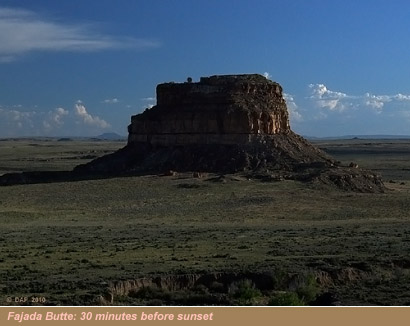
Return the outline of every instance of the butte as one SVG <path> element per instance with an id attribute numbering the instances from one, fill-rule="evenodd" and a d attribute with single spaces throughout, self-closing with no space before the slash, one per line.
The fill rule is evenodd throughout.
<path id="1" fill-rule="evenodd" d="M 336 186 L 341 189 L 363 192 L 381 192 L 385 189 L 380 176 L 368 171 L 352 167 L 341 166 L 325 153 L 291 130 L 289 122 L 289 116 L 281 85 L 257 74 L 246 74 L 242 75 L 220 75 L 200 78 L 200 82 L 192 82 L 191 77 L 184 83 L 167 83 L 159 84 L 156 89 L 157 105 L 131 117 L 131 123 L 128 127 L 128 142 L 126 146 L 113 154 L 107 155 L 75 168 L 73 174 L 79 176 L 97 177 L 127 175 L 166 174 L 171 171 L 182 172 L 204 172 L 222 174 L 243 174 L 250 178 L 257 178 L 269 181 L 290 179 L 313 183 L 317 182 Z"/>

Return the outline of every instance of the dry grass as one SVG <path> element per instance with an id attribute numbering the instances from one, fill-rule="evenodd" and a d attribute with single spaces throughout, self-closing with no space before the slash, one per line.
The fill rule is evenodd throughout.
<path id="1" fill-rule="evenodd" d="M 410 147 L 408 143 L 400 143 L 401 153 L 389 150 L 392 144 L 377 144 L 381 156 L 376 160 L 363 149 L 363 145 L 332 142 L 321 146 L 340 149 L 336 157 L 342 161 L 354 161 L 367 168 L 375 167 L 395 183 L 386 183 L 391 190 L 384 194 L 356 194 L 289 181 L 267 183 L 227 176 L 225 183 L 211 181 L 213 176 L 196 178 L 186 175 L 164 177 L 154 176 L 120 178 L 75 182 L 0 187 L 0 292 L 0 304 L 5 304 L 7 295 L 44 295 L 51 304 L 92 304 L 95 296 L 104 291 L 105 282 L 112 280 L 131 279 L 154 274 L 177 273 L 197 273 L 219 271 L 265 271 L 281 269 L 291 274 L 303 271 L 321 272 L 332 277 L 332 283 L 322 284 L 323 290 L 336 293 L 343 304 L 410 304 L 409 283 L 410 264 L 407 258 L 410 250 L 410 181 L 405 153 Z M 81 156 L 80 152 L 113 150 L 119 143 L 101 142 L 54 144 L 52 153 L 41 141 L 34 147 L 17 141 L 7 145 L 15 147 L 21 163 L 23 157 L 53 156 L 55 162 L 66 162 L 54 168 L 73 166 L 83 160 L 65 161 L 64 157 Z M 13 160 L 9 147 L 0 147 L 0 167 Z M 351 268 L 358 277 L 343 278 L 345 268 Z M 30 162 L 20 169 L 31 169 Z M 10 154 L 2 156 L 3 149 Z"/>

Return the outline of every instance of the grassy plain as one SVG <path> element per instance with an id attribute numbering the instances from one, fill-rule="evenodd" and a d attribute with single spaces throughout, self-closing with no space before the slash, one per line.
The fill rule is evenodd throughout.
<path id="1" fill-rule="evenodd" d="M 281 291 L 293 290 L 292 276 L 313 275 L 321 292 L 343 305 L 410 305 L 410 140 L 336 140 L 315 143 L 343 163 L 357 162 L 363 168 L 373 169 L 382 174 L 389 190 L 381 195 L 344 192 L 327 186 L 305 184 L 293 181 L 265 182 L 234 176 L 194 178 L 187 174 L 172 176 L 149 176 L 0 187 L 0 304 L 17 304 L 6 299 L 24 296 L 45 296 L 47 304 L 95 304 L 95 298 L 104 292 L 111 281 L 130 280 L 153 275 L 266 272 L 276 275 L 288 275 Z M 0 169 L 2 173 L 13 171 L 69 169 L 96 156 L 104 155 L 124 145 L 120 142 L 103 142 L 40 140 L 0 141 Z M 117 299 L 113 303 L 144 304 L 141 294 Z M 161 303 L 181 303 L 168 298 Z M 255 297 L 268 295 L 255 293 Z"/>

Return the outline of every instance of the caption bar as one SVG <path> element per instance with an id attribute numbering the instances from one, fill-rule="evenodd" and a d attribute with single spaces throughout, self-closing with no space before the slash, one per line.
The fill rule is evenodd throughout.
<path id="1" fill-rule="evenodd" d="M 71 313 L 65 312 L 57 313 L 50 311 L 44 313 L 34 312 L 28 313 L 22 312 L 8 311 L 7 321 L 14 321 L 20 323 L 27 321 L 138 321 L 174 321 L 172 320 L 181 321 L 214 321 L 214 312 L 206 313 L 180 313 L 176 314 L 170 313 L 162 313 L 158 312 L 152 313 L 147 313 L 143 312 L 139 313 L 128 313 L 124 312 L 120 313 L 114 313 L 110 312 L 102 313 L 96 313 L 89 311 L 83 311 L 79 313 Z"/>

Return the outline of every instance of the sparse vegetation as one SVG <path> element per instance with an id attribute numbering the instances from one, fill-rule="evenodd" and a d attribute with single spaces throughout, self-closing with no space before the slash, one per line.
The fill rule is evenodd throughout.
<path id="1" fill-rule="evenodd" d="M 320 291 L 319 285 L 318 284 L 314 276 L 310 274 L 309 275 L 305 277 L 296 290 L 296 292 L 299 298 L 306 304 L 308 304 L 314 301 L 318 295 Z"/>
<path id="2" fill-rule="evenodd" d="M 284 292 L 276 294 L 272 297 L 268 304 L 270 306 L 304 306 L 305 304 L 304 300 L 300 299 L 297 293 L 293 292 Z"/>
<path id="3" fill-rule="evenodd" d="M 237 282 L 232 283 L 229 289 L 228 293 L 234 300 L 237 304 L 242 306 L 249 305 L 253 305 L 257 303 L 257 301 L 262 295 L 259 289 L 257 289 L 252 281 L 248 279 L 244 279 Z"/>
<path id="4" fill-rule="evenodd" d="M 0 304 L 7 304 L 6 297 L 45 296 L 47 304 L 90 305 L 108 289 L 110 281 L 129 280 L 157 275 L 256 272 L 272 272 L 270 290 L 249 278 L 250 284 L 229 293 L 230 284 L 217 281 L 203 287 L 173 291 L 155 289 L 159 297 L 148 293 L 114 297 L 114 304 L 299 304 L 312 304 L 325 291 L 334 295 L 340 304 L 361 305 L 365 304 L 410 305 L 410 264 L 408 258 L 410 247 L 410 223 L 408 214 L 410 207 L 410 144 L 403 141 L 376 142 L 368 140 L 366 146 L 357 140 L 349 142 L 329 142 L 320 144 L 345 165 L 355 161 L 363 168 L 370 168 L 382 173 L 390 190 L 383 194 L 368 194 L 345 192 L 323 185 L 303 184 L 295 181 L 265 182 L 239 177 L 224 176 L 223 182 L 211 182 L 219 176 L 213 175 L 196 179 L 190 175 L 130 177 L 74 182 L 24 185 L 0 187 Z M 118 143 L 98 142 L 82 143 L 74 140 L 69 142 L 32 141 L 0 142 L 0 170 L 4 172 L 35 169 L 67 169 L 84 162 L 82 156 L 98 149 L 97 156 L 122 145 Z M 43 166 L 45 157 L 53 158 Z"/>

